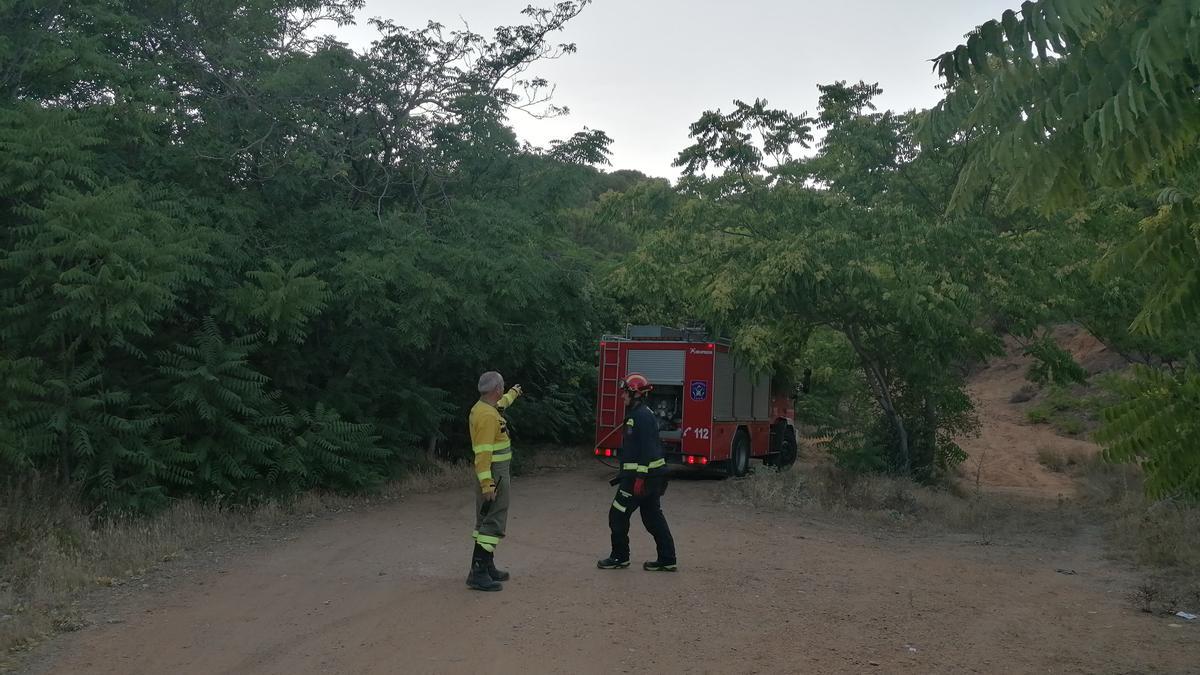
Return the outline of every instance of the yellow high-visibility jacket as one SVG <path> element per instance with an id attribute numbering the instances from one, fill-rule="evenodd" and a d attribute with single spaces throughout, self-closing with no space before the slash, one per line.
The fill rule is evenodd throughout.
<path id="1" fill-rule="evenodd" d="M 482 400 L 478 401 L 470 411 L 469 421 L 474 457 L 475 470 L 480 483 L 481 490 L 486 493 L 494 490 L 495 485 L 491 471 L 493 463 L 505 462 L 511 460 L 511 444 L 507 431 L 507 424 L 500 411 L 513 403 L 520 394 L 511 388 L 494 406 Z"/>

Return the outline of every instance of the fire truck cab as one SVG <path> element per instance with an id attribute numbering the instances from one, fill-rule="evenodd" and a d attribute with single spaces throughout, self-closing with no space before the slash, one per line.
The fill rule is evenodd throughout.
<path id="1" fill-rule="evenodd" d="M 761 459 L 768 465 L 785 467 L 795 462 L 797 451 L 791 385 L 768 374 L 755 374 L 735 361 L 728 341 L 711 338 L 702 331 L 654 326 L 631 326 L 624 336 L 604 336 L 599 342 L 595 455 L 601 458 L 615 457 L 621 444 L 625 410 L 619 384 L 630 372 L 645 375 L 654 387 L 646 402 L 657 418 L 667 462 L 689 466 L 714 466 L 735 477 L 748 473 L 751 459 Z"/>

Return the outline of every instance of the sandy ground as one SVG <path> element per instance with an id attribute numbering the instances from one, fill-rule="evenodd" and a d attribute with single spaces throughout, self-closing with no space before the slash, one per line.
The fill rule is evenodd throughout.
<path id="1" fill-rule="evenodd" d="M 962 477 L 969 484 L 979 479 L 981 486 L 992 491 L 1045 497 L 1072 496 L 1076 490 L 1068 474 L 1049 472 L 1037 462 L 1037 451 L 1043 447 L 1070 456 L 1089 456 L 1099 452 L 1099 448 L 1087 439 L 1059 436 L 1049 425 L 1031 425 L 1026 413 L 1037 401 L 1019 404 L 1009 402 L 1013 394 L 1028 384 L 1025 376 L 1033 359 L 1022 355 L 1014 340 L 1009 339 L 1007 354 L 992 360 L 985 369 L 971 377 L 969 392 L 976 403 L 981 424 L 980 436 L 958 440 L 970 457 L 962 468 Z M 1110 351 L 1091 336 L 1077 327 L 1064 326 L 1055 329 L 1052 334 L 1057 343 L 1069 352 L 1091 374 L 1108 371 L 1123 364 L 1123 359 Z"/>
<path id="2" fill-rule="evenodd" d="M 966 540 L 862 533 L 789 515 L 757 513 L 719 503 L 724 481 L 674 481 L 664 501 L 681 550 L 681 572 L 596 571 L 593 561 L 607 553 L 605 511 L 612 496 L 601 467 L 517 481 L 509 536 L 498 555 L 515 577 L 500 594 L 473 593 L 464 587 L 472 502 L 467 491 L 423 496 L 371 512 L 345 514 L 319 522 L 286 542 L 242 555 L 218 569 L 201 569 L 105 610 L 108 618 L 60 643 L 30 672 L 85 673 L 588 673 L 635 672 L 760 673 L 997 673 L 1171 673 L 1200 672 L 1200 628 L 1139 614 L 1124 598 L 1131 580 L 1102 560 L 1088 540 L 984 547 Z M 653 551 L 648 536 L 638 528 L 634 538 L 635 558 Z"/>
<path id="3" fill-rule="evenodd" d="M 1021 357 L 1010 357 L 998 360 L 972 380 L 969 390 L 979 409 L 981 426 L 979 437 L 959 439 L 960 444 L 970 457 L 962 467 L 963 479 L 972 484 L 978 477 L 982 485 L 994 491 L 1050 496 L 1075 494 L 1072 479 L 1068 474 L 1048 472 L 1037 460 L 1037 449 L 1046 448 L 1084 456 L 1098 453 L 1098 448 L 1087 440 L 1062 437 L 1046 425 L 1032 425 L 1027 421 L 1025 406 L 1010 404 L 1008 399 L 1026 383 L 1024 375 L 1028 364 Z"/>

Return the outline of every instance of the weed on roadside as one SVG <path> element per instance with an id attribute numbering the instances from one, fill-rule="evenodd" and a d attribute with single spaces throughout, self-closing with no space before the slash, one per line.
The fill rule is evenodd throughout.
<path id="1" fill-rule="evenodd" d="M 62 490 L 56 482 L 31 482 L 0 491 L 0 673 L 5 670 L 5 655 L 29 649 L 55 633 L 75 631 L 86 625 L 78 602 L 91 589 L 125 585 L 157 565 L 187 556 L 189 552 L 272 530 L 317 515 L 399 500 L 409 495 L 441 491 L 473 485 L 475 478 L 468 466 L 437 463 L 420 468 L 370 494 L 351 496 L 312 492 L 284 501 L 269 502 L 253 508 L 235 508 L 216 503 L 180 502 L 153 516 L 138 518 L 101 518 L 85 509 L 75 495 Z"/>
<path id="2" fill-rule="evenodd" d="M 767 510 L 799 511 L 854 520 L 866 525 L 974 534 L 980 544 L 1040 535 L 1060 535 L 1074 531 L 1080 523 L 1077 511 L 1070 504 L 1033 502 L 961 487 L 957 485 L 927 486 L 899 477 L 877 474 L 858 474 L 823 464 L 814 466 L 797 466 L 782 472 L 762 471 L 731 484 L 721 499 Z"/>

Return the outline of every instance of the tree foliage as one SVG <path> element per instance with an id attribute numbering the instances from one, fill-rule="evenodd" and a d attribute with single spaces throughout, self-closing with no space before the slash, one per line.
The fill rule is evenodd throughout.
<path id="1" fill-rule="evenodd" d="M 973 31 L 964 44 L 936 59 L 935 66 L 948 86 L 948 97 L 931 112 L 930 129 L 940 138 L 966 129 L 980 145 L 960 186 L 966 191 L 992 174 L 1001 173 L 1008 184 L 1007 197 L 1053 207 L 1086 200 L 1091 184 L 1143 182 L 1155 175 L 1168 177 L 1190 162 L 1200 123 L 1195 101 L 1200 48 L 1194 38 L 1200 9 L 1186 0 L 1167 0 L 1149 3 L 1132 0 L 1044 0 L 1026 3 Z"/>
<path id="2" fill-rule="evenodd" d="M 523 22 L 486 35 L 432 24 L 413 29 L 378 20 L 372 46 L 359 53 L 319 33 L 326 24 L 349 22 L 362 0 L 254 0 L 250 2 L 12 2 L 0 3 L 0 294 L 0 473 L 54 472 L 112 509 L 150 510 L 186 494 L 243 501 L 319 487 L 350 490 L 368 487 L 436 448 L 457 453 L 478 372 L 494 368 L 525 384 L 540 423 L 513 423 L 518 442 L 572 438 L 586 431 L 591 357 L 590 339 L 616 320 L 616 306 L 594 280 L 603 241 L 580 224 L 601 193 L 631 188 L 642 177 L 601 173 L 611 139 L 600 130 L 586 130 L 545 150 L 520 145 L 506 122 L 511 110 L 555 116 L 550 84 L 532 73 L 536 62 L 571 54 L 575 46 L 554 39 L 587 1 L 525 9 Z"/>
<path id="3" fill-rule="evenodd" d="M 850 356 L 835 376 L 854 383 L 870 405 L 849 405 L 868 418 L 834 420 L 829 409 L 819 415 L 850 436 L 844 458 L 861 468 L 887 468 L 933 480 L 964 456 L 953 440 L 973 427 L 972 405 L 963 390 L 965 364 L 996 351 L 1000 343 L 980 318 L 1004 308 L 1001 280 L 1010 278 L 1004 259 L 1013 252 L 1010 239 L 995 236 L 994 223 L 979 215 L 943 218 L 947 182 L 943 176 L 956 170 L 958 149 L 948 146 L 917 153 L 910 116 L 876 111 L 872 102 L 879 92 L 877 85 L 837 83 L 821 87 L 820 112 L 815 118 L 772 109 L 763 101 L 736 103 L 733 112 L 707 111 L 691 129 L 695 144 L 681 152 L 677 164 L 685 169 L 681 195 L 626 193 L 610 211 L 645 231 L 641 245 L 621 276 L 627 286 L 671 301 L 733 336 L 740 353 L 761 368 L 792 369 L 806 365 L 821 373 L 829 364 L 802 360 L 840 349 Z M 815 128 L 825 131 L 814 156 L 797 158 L 792 153 L 809 145 Z M 822 353 L 809 351 L 817 343 L 827 345 Z"/>
<path id="4" fill-rule="evenodd" d="M 1116 385 L 1122 401 L 1105 411 L 1105 425 L 1097 437 L 1106 444 L 1105 457 L 1115 461 L 1140 463 L 1145 472 L 1147 489 L 1151 494 L 1200 500 L 1200 464 L 1197 460 L 1197 449 L 1200 445 L 1200 377 L 1179 377 L 1157 368 L 1136 365 L 1133 377 Z"/>
<path id="5" fill-rule="evenodd" d="M 372 45 L 358 52 L 320 33 L 326 25 L 350 22 L 363 0 L 6 1 L 0 3 L 0 414 L 0 473 L 53 473 L 111 509 L 146 511 L 187 495 L 248 501 L 316 487 L 366 489 L 429 454 L 462 449 L 463 417 L 479 371 L 496 368 L 531 393 L 510 419 L 516 440 L 575 440 L 590 428 L 594 336 L 626 322 L 703 322 L 734 337 L 740 355 L 757 368 L 809 373 L 803 420 L 833 433 L 839 462 L 860 470 L 894 470 L 934 480 L 964 456 L 953 440 L 975 426 L 964 382 L 966 367 L 997 351 L 1004 331 L 1028 339 L 1035 380 L 1076 381 L 1083 373 L 1060 348 L 1035 336 L 1048 321 L 1078 320 L 1111 347 L 1142 365 L 1102 434 L 1111 458 L 1142 462 L 1157 493 L 1200 495 L 1200 459 L 1193 436 L 1200 308 L 1200 167 L 1195 164 L 1200 10 L 1185 0 L 1038 0 L 982 26 L 935 62 L 946 83 L 945 100 L 925 114 L 879 111 L 877 84 L 823 84 L 816 116 L 780 110 L 759 99 L 704 113 L 692 126 L 677 186 L 627 171 L 605 172 L 613 139 L 589 127 L 541 148 L 521 143 L 507 123 L 510 113 L 562 115 L 536 65 L 576 51 L 557 37 L 589 0 L 527 8 L 520 23 L 486 34 L 431 23 L 414 29 L 378 19 Z"/>
<path id="6" fill-rule="evenodd" d="M 956 201 L 960 205 L 996 194 L 1010 205 L 1030 205 L 1048 213 L 1064 208 L 1077 209 L 1114 201 L 1103 190 L 1136 190 L 1154 206 L 1120 237 L 1110 239 L 1098 270 L 1104 306 L 1087 313 L 1105 334 L 1125 335 L 1126 351 L 1159 351 L 1158 367 L 1196 352 L 1195 330 L 1200 310 L 1200 234 L 1195 155 L 1200 134 L 1200 107 L 1195 93 L 1200 80 L 1200 6 L 1186 0 L 1139 2 L 1135 0 L 1042 0 L 1028 2 L 971 32 L 965 43 L 935 59 L 947 88 L 946 99 L 925 117 L 925 138 L 934 140 L 958 136 L 974 148 L 957 186 Z M 1193 366 L 1159 372 L 1143 367 L 1123 392 L 1133 399 L 1113 412 L 1104 437 L 1111 459 L 1140 461 L 1147 470 L 1149 487 L 1157 494 L 1196 494 L 1200 483 L 1200 448 L 1188 434 L 1197 414 L 1194 405 L 1161 405 L 1164 391 L 1184 400 L 1200 379 Z M 1130 331 L 1113 325 L 1133 291 L 1142 297 Z"/>

